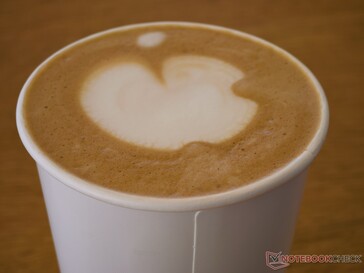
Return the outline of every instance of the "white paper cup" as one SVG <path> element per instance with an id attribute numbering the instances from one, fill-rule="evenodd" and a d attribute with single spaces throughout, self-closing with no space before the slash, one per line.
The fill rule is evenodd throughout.
<path id="1" fill-rule="evenodd" d="M 264 252 L 268 251 L 288 253 L 291 242 L 304 184 L 307 168 L 317 154 L 324 140 L 328 126 L 328 107 L 324 93 L 319 83 L 310 71 L 293 56 L 272 44 L 253 36 L 241 32 L 220 27 L 202 24 L 213 29 L 221 29 L 256 40 L 281 52 L 299 65 L 312 80 L 318 93 L 321 103 L 321 118 L 319 128 L 305 151 L 283 168 L 251 184 L 229 191 L 205 196 L 185 198 L 160 198 L 131 195 L 106 189 L 81 179 L 63 169 L 47 157 L 33 140 L 26 128 L 22 109 L 24 97 L 30 83 L 41 68 L 63 51 L 77 44 L 112 31 L 133 27 L 133 25 L 110 30 L 93 35 L 72 44 L 52 55 L 33 72 L 25 84 L 19 97 L 17 108 L 17 125 L 22 142 L 37 164 L 61 273 L 216 273 L 273 272 L 266 264 Z M 203 25 L 201 24 L 176 22 L 185 25 Z M 144 24 L 147 25 L 164 24 L 169 22 Z"/>

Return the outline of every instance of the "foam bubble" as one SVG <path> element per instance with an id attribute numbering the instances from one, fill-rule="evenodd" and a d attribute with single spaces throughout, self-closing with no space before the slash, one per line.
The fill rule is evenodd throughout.
<path id="1" fill-rule="evenodd" d="M 142 47 L 154 47 L 159 45 L 164 41 L 166 37 L 165 33 L 161 32 L 148 32 L 150 33 L 143 34 L 139 36 L 137 40 L 137 44 Z"/>
<path id="2" fill-rule="evenodd" d="M 81 102 L 87 114 L 103 129 L 125 141 L 150 148 L 165 149 L 177 149 L 191 142 L 200 141 L 215 143 L 220 142 L 237 134 L 247 126 L 255 114 L 258 106 L 254 101 L 236 96 L 231 88 L 234 83 L 244 77 L 242 71 L 223 61 L 214 58 L 191 55 L 168 58 L 163 65 L 162 74 L 164 78 L 163 83 L 155 77 L 153 72 L 142 64 L 135 62 L 121 63 L 106 68 L 100 71 L 86 82 L 81 97 Z"/>

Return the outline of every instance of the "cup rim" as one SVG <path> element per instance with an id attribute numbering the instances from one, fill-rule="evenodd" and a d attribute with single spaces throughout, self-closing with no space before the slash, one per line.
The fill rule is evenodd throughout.
<path id="1" fill-rule="evenodd" d="M 162 21 L 160 22 L 150 22 L 134 24 L 117 27 L 96 33 L 76 41 L 62 48 L 50 56 L 37 67 L 28 78 L 21 90 L 18 100 L 16 110 L 16 121 L 19 134 L 24 146 L 39 166 L 43 168 L 50 174 L 62 183 L 71 188 L 85 195 L 104 202 L 115 205 L 133 209 L 170 212 L 199 210 L 224 206 L 243 201 L 253 198 L 271 190 L 287 182 L 307 169 L 307 168 L 319 151 L 324 141 L 328 129 L 329 113 L 327 100 L 322 87 L 314 75 L 304 64 L 291 54 L 279 47 L 263 39 L 247 33 L 225 27 L 202 23 L 175 21 Z M 230 190 L 219 193 L 189 197 L 155 197 L 138 195 L 120 192 L 99 186 L 68 172 L 49 158 L 34 141 L 27 129 L 23 115 L 22 107 L 26 91 L 35 76 L 47 63 L 66 50 L 81 43 L 109 33 L 125 30 L 137 27 L 152 26 L 159 26 L 162 25 L 171 25 L 194 26 L 223 31 L 244 37 L 272 48 L 285 56 L 295 63 L 310 79 L 315 87 L 320 99 L 321 109 L 321 117 L 317 131 L 304 151 L 286 165 L 270 174 L 246 185 Z"/>

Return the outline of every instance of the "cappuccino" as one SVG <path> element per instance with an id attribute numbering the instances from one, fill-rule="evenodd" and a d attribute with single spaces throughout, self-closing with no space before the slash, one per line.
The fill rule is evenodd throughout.
<path id="1" fill-rule="evenodd" d="M 305 150 L 317 130 L 320 119 L 320 99 L 313 82 L 291 57 L 277 49 L 247 35 L 220 28 L 198 25 L 171 23 L 161 23 L 117 29 L 90 38 L 69 47 L 49 60 L 32 79 L 25 95 L 23 114 L 30 134 L 40 148 L 49 158 L 69 172 L 92 183 L 114 190 L 134 194 L 161 197 L 184 197 L 211 194 L 231 190 L 264 177 L 283 167 Z"/>

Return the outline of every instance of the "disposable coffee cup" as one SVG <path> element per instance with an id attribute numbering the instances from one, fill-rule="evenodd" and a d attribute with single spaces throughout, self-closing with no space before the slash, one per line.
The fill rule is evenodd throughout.
<path id="1" fill-rule="evenodd" d="M 229 191 L 202 196 L 178 198 L 161 198 L 133 195 L 107 189 L 88 182 L 68 172 L 48 158 L 35 142 L 28 130 L 23 115 L 24 97 L 32 80 L 46 64 L 67 49 L 104 34 L 129 28 L 134 26 L 124 26 L 93 35 L 76 42 L 62 49 L 47 59 L 31 74 L 21 91 L 18 102 L 16 115 L 19 134 L 24 145 L 36 162 L 44 196 L 60 269 L 62 273 L 213 273 L 272 272 L 272 268 L 267 266 L 266 251 L 289 253 L 303 189 L 308 168 L 319 151 L 326 135 L 328 124 L 328 105 L 322 88 L 312 73 L 296 58 L 274 45 L 261 39 L 245 33 L 216 26 L 202 24 L 206 27 L 219 30 L 227 30 L 241 36 L 255 40 L 280 52 L 300 67 L 315 86 L 321 104 L 321 115 L 317 131 L 305 150 L 285 166 L 269 175 L 252 183 Z M 166 24 L 164 23 L 146 23 L 141 25 Z M 202 25 L 191 23 L 179 23 L 186 25 Z"/>

